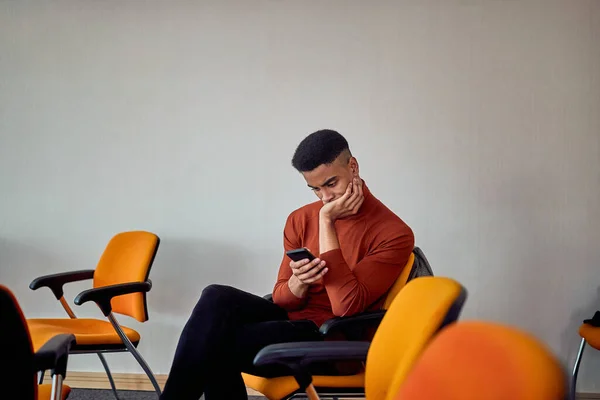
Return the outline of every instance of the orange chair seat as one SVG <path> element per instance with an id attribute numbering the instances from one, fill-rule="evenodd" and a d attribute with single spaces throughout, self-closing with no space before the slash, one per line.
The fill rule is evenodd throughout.
<path id="1" fill-rule="evenodd" d="M 40 400 L 51 400 L 51 395 L 52 385 L 50 384 L 43 384 L 38 386 L 38 392 L 37 399 Z M 61 397 L 63 400 L 67 398 L 71 391 L 71 388 L 63 383 Z"/>
<path id="2" fill-rule="evenodd" d="M 584 338 L 589 345 L 598 350 L 600 350 L 600 327 L 595 327 L 589 324 L 583 324 L 580 326 L 579 333 L 582 338 Z"/>
<path id="3" fill-rule="evenodd" d="M 293 376 L 287 376 L 272 378 L 265 378 L 243 373 L 242 376 L 246 386 L 262 394 L 270 400 L 282 399 L 290 395 L 300 388 Z M 364 388 L 365 384 L 365 374 L 362 372 L 358 374 L 343 376 L 321 376 L 319 375 L 313 376 L 313 383 L 318 392 L 318 387 L 329 388 Z"/>
<path id="4" fill-rule="evenodd" d="M 110 322 L 97 319 L 74 319 L 66 318 L 64 319 L 28 319 L 27 322 L 35 351 L 39 350 L 48 340 L 58 334 L 69 333 L 74 334 L 76 338 L 76 346 L 89 346 L 118 345 L 122 344 L 122 341 L 114 329 Z M 121 325 L 121 327 L 128 338 L 135 344 L 139 343 L 140 337 L 139 332 Z"/>

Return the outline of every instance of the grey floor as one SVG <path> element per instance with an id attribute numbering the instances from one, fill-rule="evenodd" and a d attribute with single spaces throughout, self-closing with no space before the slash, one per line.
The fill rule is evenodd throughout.
<path id="1" fill-rule="evenodd" d="M 71 393 L 68 398 L 68 400 L 116 400 L 111 390 L 87 389 L 72 389 Z M 122 400 L 156 400 L 157 398 L 156 394 L 152 392 L 138 391 L 118 391 L 119 397 Z"/>
<path id="2" fill-rule="evenodd" d="M 116 400 L 111 390 L 90 389 L 73 389 L 67 400 Z M 157 396 L 154 392 L 142 391 L 118 391 L 120 400 L 156 400 Z M 263 397 L 250 396 L 248 400 L 264 400 Z"/>

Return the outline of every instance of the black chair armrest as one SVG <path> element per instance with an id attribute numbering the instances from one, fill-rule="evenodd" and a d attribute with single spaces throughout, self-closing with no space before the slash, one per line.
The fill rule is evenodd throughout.
<path id="1" fill-rule="evenodd" d="M 57 374 L 61 375 L 64 379 L 66 376 L 68 357 L 69 352 L 76 339 L 73 334 L 60 334 L 53 337 L 44 344 L 34 355 L 34 363 L 35 371 L 39 371 L 52 370 L 52 375 Z"/>
<path id="2" fill-rule="evenodd" d="M 273 301 L 273 297 L 272 294 L 267 294 L 262 297 L 267 300 L 272 302 Z"/>
<path id="3" fill-rule="evenodd" d="M 92 279 L 94 275 L 94 269 L 90 270 L 80 270 L 60 273 L 42 276 L 34 279 L 29 285 L 30 289 L 35 290 L 42 287 L 49 287 L 58 301 L 64 294 L 63 289 L 63 285 L 70 282 L 80 281 L 90 279 Z"/>
<path id="4" fill-rule="evenodd" d="M 78 294 L 74 300 L 75 305 L 81 305 L 89 301 L 94 301 L 102 311 L 105 316 L 107 316 L 112 312 L 111 299 L 114 297 L 127 294 L 143 292 L 148 292 L 152 286 L 151 280 L 148 280 L 144 282 L 134 282 L 112 285 L 85 290 Z"/>
<path id="5" fill-rule="evenodd" d="M 593 317 L 593 318 L 584 320 L 583 323 L 592 325 L 592 326 L 596 327 L 600 327 L 600 311 L 596 311 Z"/>
<path id="6" fill-rule="evenodd" d="M 350 360 L 365 361 L 371 342 L 353 341 L 340 341 L 318 342 L 310 341 L 308 342 L 294 342 L 269 345 L 260 350 L 256 355 L 254 359 L 254 364 L 260 366 L 274 364 L 288 365 L 295 363 L 305 365 L 309 365 L 313 363 L 325 361 L 339 361 Z"/>
<path id="7" fill-rule="evenodd" d="M 377 328 L 381 322 L 385 314 L 385 310 L 378 310 L 376 311 L 365 312 L 351 316 L 345 317 L 338 317 L 332 318 L 324 322 L 319 329 L 321 334 L 324 336 L 328 336 L 340 332 L 349 339 L 356 340 L 363 340 L 367 330 L 373 328 Z"/>
<path id="8" fill-rule="evenodd" d="M 366 360 L 370 342 L 348 341 L 331 341 L 329 342 L 296 342 L 270 345 L 265 347 L 258 352 L 254 359 L 254 365 L 259 366 L 276 365 L 287 366 L 291 371 L 303 391 L 312 381 L 312 377 L 309 371 L 309 366 L 314 363 L 326 361 L 364 361 Z"/>

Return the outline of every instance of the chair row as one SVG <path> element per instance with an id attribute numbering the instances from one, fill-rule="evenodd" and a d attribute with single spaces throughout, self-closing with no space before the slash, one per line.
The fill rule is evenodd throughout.
<path id="1" fill-rule="evenodd" d="M 466 367 L 478 365 L 479 359 L 470 359 L 479 345 L 484 352 L 496 348 L 523 348 L 527 355 L 519 362 L 523 365 L 539 362 L 535 370 L 547 371 L 546 377 L 559 376 L 555 381 L 563 382 L 553 355 L 530 335 L 515 329 L 487 322 L 458 321 L 468 293 L 459 283 L 449 278 L 435 277 L 422 251 L 417 246 L 397 281 L 389 292 L 381 310 L 350 317 L 333 318 L 321 326 L 324 342 L 292 343 L 268 346 L 256 356 L 255 365 L 280 364 L 289 367 L 290 377 L 266 378 L 243 374 L 246 385 L 272 399 L 288 399 L 305 393 L 314 398 L 321 396 L 366 397 L 370 399 L 390 399 L 397 393 L 404 393 L 424 370 L 433 380 L 463 382 L 463 397 L 450 397 L 451 393 L 461 388 L 427 384 L 428 389 L 438 388 L 448 394 L 447 398 L 437 393 L 438 399 L 468 398 L 466 389 L 473 387 L 454 375 L 450 380 L 446 375 L 453 371 L 466 376 L 473 372 L 490 370 L 484 366 L 472 371 Z M 68 318 L 44 319 L 30 319 L 26 321 L 27 333 L 31 339 L 31 354 L 54 354 L 59 350 L 68 354 L 96 353 L 104 366 L 116 398 L 116 388 L 103 353 L 127 350 L 136 358 L 160 396 L 160 388 L 151 370 L 137 349 L 141 337 L 137 331 L 119 324 L 114 314 L 127 315 L 141 322 L 148 321 L 146 294 L 152 287 L 149 274 L 160 244 L 160 238 L 152 232 L 133 231 L 116 234 L 109 242 L 95 268 L 55 274 L 37 278 L 30 285 L 31 290 L 48 287 L 65 309 Z M 91 288 L 80 293 L 73 302 L 78 306 L 92 300 L 107 319 L 78 319 L 64 297 L 63 286 L 69 282 L 92 280 Z M 581 348 L 573 371 L 570 396 L 574 400 L 577 372 L 585 343 L 600 349 L 600 313 L 586 321 L 580 330 L 582 338 Z M 311 376 L 311 364 L 319 361 L 352 361 L 362 363 L 363 368 L 349 375 L 333 376 Z M 66 356 L 60 352 L 61 367 L 51 368 L 41 362 L 39 371 L 53 370 L 53 382 L 66 375 Z M 500 365 L 509 365 L 516 355 L 508 351 L 492 353 L 494 362 Z M 451 361 L 465 368 L 433 367 L 437 362 L 427 364 L 435 359 Z M 507 369 L 500 381 L 507 381 L 509 376 L 518 377 L 524 369 Z M 528 380 L 537 382 L 530 373 L 525 383 L 513 387 L 515 391 L 533 389 Z M 326 339 L 341 334 L 350 341 L 331 341 Z M 403 399 L 427 399 L 413 394 Z M 553 394 L 566 387 L 555 385 Z M 63 385 L 63 399 L 70 389 Z M 61 393 L 56 392 L 52 398 L 60 399 Z M 462 343 L 460 337 L 473 338 Z M 42 390 L 50 390 L 42 384 Z M 504 383 L 503 388 L 512 387 Z"/>
<path id="2" fill-rule="evenodd" d="M 305 392 L 311 400 L 319 399 L 315 384 L 319 378 L 310 375 L 310 363 L 322 361 L 359 360 L 365 362 L 364 387 L 367 400 L 411 400 L 526 399 L 565 400 L 568 386 L 566 374 L 557 358 L 534 336 L 515 328 L 490 322 L 476 321 L 458 321 L 466 296 L 466 290 L 456 281 L 441 277 L 423 277 L 412 281 L 397 295 L 387 311 L 371 342 L 351 341 L 293 343 L 267 346 L 256 355 L 255 362 L 256 366 L 277 364 L 289 367 L 298 386 L 294 393 Z M 61 400 L 68 396 L 71 388 L 61 383 L 66 374 L 69 350 L 75 347 L 75 335 L 65 334 L 54 336 L 38 350 L 34 351 L 26 323 L 17 301 L 8 288 L 0 286 L 1 341 L 8 344 L 2 349 L 4 375 L 19 391 L 19 398 Z M 34 373 L 47 369 L 52 371 L 53 385 L 36 385 Z M 267 393 L 269 399 L 286 397 L 285 392 L 279 394 Z"/>
<path id="3" fill-rule="evenodd" d="M 367 400 L 416 400 L 523 399 L 566 400 L 568 391 L 567 375 L 560 362 L 549 349 L 532 335 L 510 326 L 486 321 L 458 321 L 467 296 L 466 289 L 453 279 L 441 277 L 422 277 L 408 283 L 396 297 L 387 311 L 371 342 L 350 341 L 289 343 L 267 346 L 258 353 L 254 365 L 286 365 L 292 372 L 297 387 L 292 395 L 285 394 L 291 390 L 275 391 L 283 387 L 281 378 L 272 378 L 272 390 L 265 390 L 267 385 L 257 388 L 271 400 L 293 397 L 303 392 L 312 400 L 326 396 L 363 396 L 357 393 L 348 393 L 335 381 L 344 382 L 348 377 L 328 377 L 310 376 L 310 365 L 315 362 L 359 360 L 365 362 L 364 382 L 364 396 Z M 358 389 L 363 383 L 353 379 L 346 381 L 346 386 L 355 381 Z"/>

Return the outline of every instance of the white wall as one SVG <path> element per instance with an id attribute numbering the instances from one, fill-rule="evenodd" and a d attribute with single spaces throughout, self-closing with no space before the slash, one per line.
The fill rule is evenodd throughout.
<path id="1" fill-rule="evenodd" d="M 156 373 L 167 373 L 179 333 L 203 286 L 213 282 L 228 283 L 259 294 L 270 292 L 281 256 L 281 231 L 288 212 L 314 199 L 288 161 L 302 136 L 326 126 L 347 135 L 371 190 L 410 224 L 437 274 L 452 276 L 463 282 L 471 294 L 463 316 L 497 320 L 519 325 L 542 337 L 570 366 L 578 346 L 577 325 L 600 306 L 600 60 L 600 2 L 596 1 L 222 1 L 112 1 L 0 2 L 0 281 L 14 289 L 29 317 L 62 315 L 49 291 L 30 292 L 28 282 L 42 274 L 94 267 L 107 240 L 119 230 L 144 229 L 158 233 L 163 240 L 151 276 L 155 285 L 149 297 L 150 321 L 143 325 L 124 317 L 120 320 L 142 332 L 141 350 Z M 580 390 L 600 392 L 600 356 L 590 351 L 583 363 Z M 100 362 L 89 355 L 70 359 L 71 370 L 101 371 Z M 142 372 L 128 356 L 111 354 L 109 361 L 117 372 Z M 78 308 L 80 316 L 100 316 L 94 305 Z M 66 290 L 70 299 L 87 285 L 76 283 Z"/>

